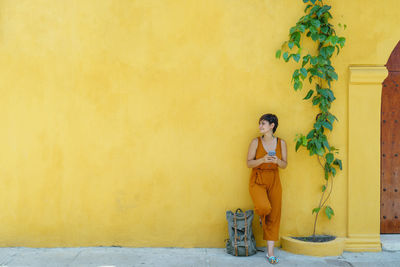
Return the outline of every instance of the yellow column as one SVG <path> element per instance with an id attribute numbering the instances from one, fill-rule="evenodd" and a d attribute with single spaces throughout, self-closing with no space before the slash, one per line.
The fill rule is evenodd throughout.
<path id="1" fill-rule="evenodd" d="M 349 131 L 348 136 L 348 219 L 347 237 L 345 248 L 346 251 L 381 251 L 380 234 L 380 124 L 381 102 L 382 83 L 388 74 L 386 68 L 382 66 L 352 66 L 350 69 L 350 76 L 348 96 Z"/>

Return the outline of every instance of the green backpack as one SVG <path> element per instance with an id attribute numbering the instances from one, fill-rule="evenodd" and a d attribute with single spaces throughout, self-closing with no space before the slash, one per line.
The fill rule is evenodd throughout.
<path id="1" fill-rule="evenodd" d="M 229 239 L 226 239 L 226 249 L 229 254 L 236 256 L 248 256 L 256 254 L 257 250 L 255 238 L 253 234 L 252 227 L 252 223 L 254 216 L 253 210 L 248 210 L 244 212 L 239 208 L 235 212 L 229 211 L 226 212 L 226 217 L 228 224 Z"/>

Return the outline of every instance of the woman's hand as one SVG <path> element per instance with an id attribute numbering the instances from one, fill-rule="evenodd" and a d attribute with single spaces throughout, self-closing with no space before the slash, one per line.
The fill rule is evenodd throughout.
<path id="1" fill-rule="evenodd" d="M 277 156 L 269 156 L 271 160 L 272 163 L 278 164 L 278 160 L 279 160 Z"/>
<path id="2" fill-rule="evenodd" d="M 273 163 L 277 164 L 278 160 L 277 156 L 273 156 L 265 155 L 263 158 L 264 161 L 262 162 L 267 163 Z"/>
<path id="3" fill-rule="evenodd" d="M 264 161 L 262 162 L 267 163 L 273 163 L 278 164 L 278 160 L 279 160 L 277 156 L 271 156 L 265 155 L 263 158 Z"/>

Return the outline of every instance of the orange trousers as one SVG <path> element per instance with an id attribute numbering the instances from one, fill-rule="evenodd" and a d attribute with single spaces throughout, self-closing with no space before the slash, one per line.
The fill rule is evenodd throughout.
<path id="1" fill-rule="evenodd" d="M 255 213 L 259 215 L 262 219 L 263 237 L 264 240 L 277 241 L 279 240 L 279 232 L 281 213 L 282 189 L 278 169 L 263 169 L 253 168 L 250 179 L 249 186 L 249 190 L 254 206 Z"/>

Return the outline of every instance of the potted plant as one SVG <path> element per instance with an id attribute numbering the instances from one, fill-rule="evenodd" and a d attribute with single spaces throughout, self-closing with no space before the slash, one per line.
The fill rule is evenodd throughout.
<path id="1" fill-rule="evenodd" d="M 294 61 L 299 64 L 299 68 L 295 69 L 292 76 L 293 87 L 295 91 L 303 89 L 303 83 L 308 81 L 314 88 L 309 90 L 303 99 L 308 101 L 319 109 L 311 130 L 306 134 L 297 134 L 296 139 L 296 151 L 302 147 L 306 148 L 311 156 L 316 158 L 324 173 L 324 183 L 321 188 L 321 196 L 317 206 L 311 212 L 315 215 L 313 231 L 313 235 L 302 237 L 282 237 L 282 248 L 295 253 L 323 256 L 330 255 L 340 255 L 343 250 L 344 240 L 330 235 L 316 235 L 317 223 L 321 211 L 330 219 L 334 216 L 334 210 L 327 202 L 332 193 L 334 178 L 338 170 L 342 170 L 342 161 L 337 157 L 338 149 L 331 145 L 325 133 L 332 130 L 336 117 L 330 112 L 331 106 L 335 98 L 332 88 L 332 83 L 339 77 L 331 63 L 331 58 L 334 54 L 338 54 L 345 44 L 346 39 L 337 35 L 334 27 L 330 22 L 332 16 L 330 12 L 331 6 L 324 4 L 322 0 L 301 0 L 306 4 L 305 13 L 289 31 L 289 40 L 284 42 L 281 48 L 276 51 L 276 58 L 283 58 L 285 62 Z M 304 48 L 302 39 L 311 39 L 314 48 L 302 55 Z M 335 248 L 327 251 L 328 243 Z M 344 30 L 347 25 L 343 25 Z M 319 247 L 322 252 L 318 252 Z"/>

